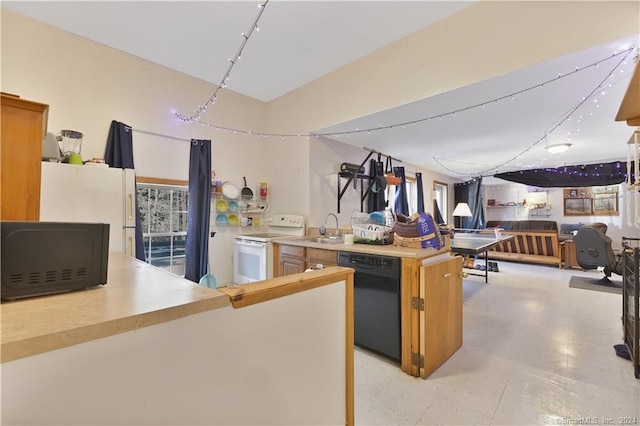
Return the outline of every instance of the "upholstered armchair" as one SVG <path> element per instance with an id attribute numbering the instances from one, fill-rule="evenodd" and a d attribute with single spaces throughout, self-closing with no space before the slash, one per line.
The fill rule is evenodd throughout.
<path id="1" fill-rule="evenodd" d="M 614 253 L 612 247 L 612 240 L 606 235 L 607 225 L 603 223 L 593 223 L 595 224 L 584 225 L 579 228 L 577 233 L 573 239 L 576 251 L 576 259 L 579 265 L 584 269 L 595 269 L 602 266 L 604 274 L 608 278 L 614 273 L 622 276 L 622 258 Z"/>

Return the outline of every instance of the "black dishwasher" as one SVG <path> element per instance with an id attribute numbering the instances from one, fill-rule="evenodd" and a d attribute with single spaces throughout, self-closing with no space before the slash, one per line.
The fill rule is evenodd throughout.
<path id="1" fill-rule="evenodd" d="M 400 258 L 389 257 L 349 252 L 339 252 L 338 261 L 339 266 L 351 267 L 355 270 L 354 281 L 354 343 L 359 346 L 379 353 L 400 362 L 401 356 L 401 328 L 400 305 L 400 275 L 401 267 Z"/>

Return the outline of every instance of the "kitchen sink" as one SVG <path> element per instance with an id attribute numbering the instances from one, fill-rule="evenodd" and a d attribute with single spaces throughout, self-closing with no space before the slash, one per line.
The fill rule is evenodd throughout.
<path id="1" fill-rule="evenodd" d="M 344 242 L 344 238 L 342 237 L 311 237 L 302 239 L 303 241 L 307 241 L 315 243 L 328 244 L 343 244 Z"/>

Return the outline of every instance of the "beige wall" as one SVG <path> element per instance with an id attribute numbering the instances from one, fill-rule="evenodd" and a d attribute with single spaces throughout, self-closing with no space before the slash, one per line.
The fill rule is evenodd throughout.
<path id="1" fill-rule="evenodd" d="M 312 131 L 442 93 L 564 55 L 634 34 L 638 32 L 638 2 L 602 1 L 598 2 L 524 1 L 511 2 L 499 1 L 481 1 L 432 25 L 321 78 L 270 103 L 268 107 L 269 124 L 274 129 L 284 129 L 296 122 L 298 128 Z"/>
<path id="2" fill-rule="evenodd" d="M 217 131 L 207 127 L 182 123 L 175 119 L 173 111 L 187 114 L 211 96 L 215 87 L 199 80 L 9 12 L 2 9 L 2 91 L 50 105 L 48 130 L 56 133 L 63 129 L 74 129 L 84 133 L 82 152 L 83 158 L 103 157 L 110 123 L 114 119 L 130 125 L 135 128 L 188 139 L 193 138 L 211 139 L 213 143 L 213 167 L 223 180 L 233 180 L 239 183 L 242 176 L 246 175 L 250 181 L 257 182 L 265 178 L 266 171 L 263 160 L 267 147 L 257 141 Z M 138 174 L 183 179 L 187 179 L 189 143 L 136 134 L 134 141 L 137 167 L 141 168 Z M 219 98 L 224 107 L 210 109 L 211 120 L 222 126 L 262 130 L 265 126 L 265 104 L 226 90 Z M 242 156 L 242 168 L 225 159 Z"/>

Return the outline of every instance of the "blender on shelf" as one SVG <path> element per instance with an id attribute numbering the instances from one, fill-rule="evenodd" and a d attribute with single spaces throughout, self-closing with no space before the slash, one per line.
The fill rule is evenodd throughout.
<path id="1" fill-rule="evenodd" d="M 60 135 L 57 137 L 59 146 L 62 153 L 62 162 L 73 164 L 83 164 L 82 158 L 80 154 L 81 152 L 83 133 L 72 130 L 61 130 Z"/>

